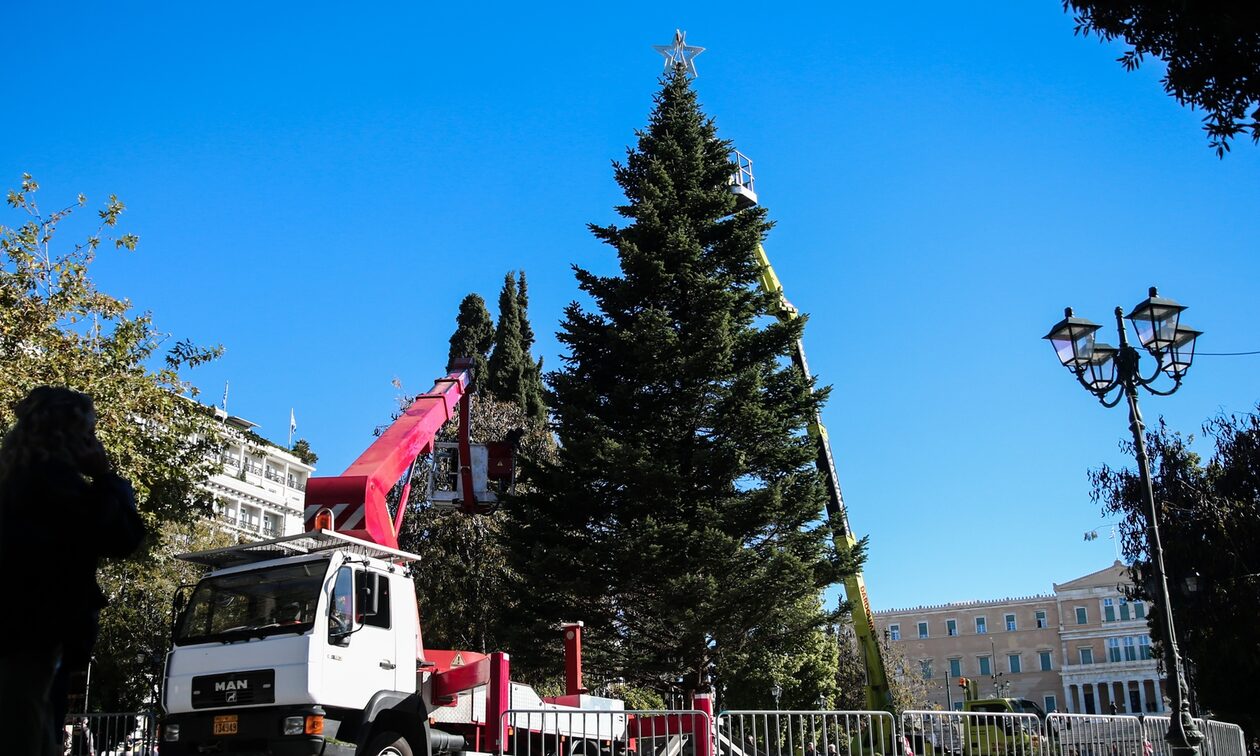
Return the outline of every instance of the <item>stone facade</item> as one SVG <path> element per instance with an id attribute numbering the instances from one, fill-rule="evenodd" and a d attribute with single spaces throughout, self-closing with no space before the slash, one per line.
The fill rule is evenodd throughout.
<path id="1" fill-rule="evenodd" d="M 907 674 L 922 674 L 928 681 L 931 704 L 943 708 L 962 708 L 958 677 L 976 679 L 981 696 L 1026 697 L 1046 709 L 1082 713 L 1108 713 L 1113 702 L 1118 713 L 1165 712 L 1155 660 L 1151 658 L 1144 604 L 1126 601 L 1122 591 L 1128 580 L 1124 565 L 1118 561 L 1106 569 L 1054 586 L 1053 593 L 995 600 L 963 602 L 875 612 L 875 626 L 907 661 Z"/>
<path id="2" fill-rule="evenodd" d="M 1117 713 L 1154 713 L 1166 711 L 1163 682 L 1151 653 L 1149 631 L 1146 620 L 1147 605 L 1126 600 L 1121 590 L 1130 583 L 1125 566 L 1117 561 L 1111 567 L 1054 587 L 1062 618 L 1061 651 L 1064 662 L 1061 672 L 1066 699 L 1073 712 L 1110 714 L 1113 704 Z"/>

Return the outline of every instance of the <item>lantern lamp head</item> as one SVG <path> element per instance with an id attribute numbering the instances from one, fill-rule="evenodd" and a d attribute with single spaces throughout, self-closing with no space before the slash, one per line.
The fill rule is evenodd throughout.
<path id="1" fill-rule="evenodd" d="M 1180 312 L 1187 308 L 1172 300 L 1160 297 L 1156 287 L 1150 287 L 1148 298 L 1139 303 L 1126 317 L 1133 325 L 1140 343 L 1153 355 L 1158 356 L 1173 345 L 1176 336 Z"/>
<path id="2" fill-rule="evenodd" d="M 1101 326 L 1086 319 L 1074 317 L 1072 308 L 1065 308 L 1065 318 L 1054 326 L 1044 339 L 1049 340 L 1062 364 L 1077 373 L 1084 371 L 1091 361 L 1095 347 L 1095 335 Z"/>

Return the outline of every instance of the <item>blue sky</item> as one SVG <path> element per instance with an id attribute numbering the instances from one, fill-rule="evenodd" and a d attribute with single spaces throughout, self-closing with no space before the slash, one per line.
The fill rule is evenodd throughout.
<path id="1" fill-rule="evenodd" d="M 777 224 L 765 246 L 793 302 L 812 315 L 805 337 L 812 370 L 835 388 L 825 413 L 854 530 L 873 539 L 867 579 L 875 608 L 1033 593 L 1111 563 L 1111 541 L 1082 542 L 1082 532 L 1105 524 L 1088 495 L 1087 469 L 1127 461 L 1117 447 L 1127 428 L 1122 410 L 1104 410 L 1069 378 L 1041 337 L 1070 303 L 1081 315 L 1106 324 L 1115 305 L 1135 305 L 1152 284 L 1189 307 L 1184 320 L 1205 331 L 1203 351 L 1260 350 L 1253 306 L 1260 269 L 1260 150 L 1244 142 L 1223 162 L 1208 149 L 1196 115 L 1162 94 L 1157 65 L 1127 75 L 1114 60 L 1120 48 L 1077 37 L 1059 3 L 903 4 L 835 4 L 809 10 L 771 3 L 532 5 L 247 3 L 30 3 L 4 10 L 5 27 L 25 30 L 4 65 L 9 116 L 0 121 L 0 176 L 13 187 L 24 170 L 36 175 L 48 208 L 84 192 L 96 203 L 115 192 L 129 205 L 125 226 L 142 238 L 136 254 L 104 254 L 96 271 L 101 287 L 150 310 L 173 337 L 225 345 L 226 357 L 190 376 L 215 401 L 231 381 L 230 408 L 283 441 L 290 408 L 320 457 L 320 474 L 338 474 L 395 407 L 395 377 L 409 393 L 426 389 L 441 372 L 459 299 L 472 290 L 493 301 L 507 270 L 526 269 L 540 355 L 558 365 L 555 331 L 563 306 L 578 295 L 570 264 L 612 272 L 613 252 L 588 236 L 586 222 L 609 222 L 620 197 L 609 170 L 647 118 L 662 62 L 650 45 L 668 43 L 678 26 L 700 47 L 698 92 L 721 132 L 755 161 L 758 194 Z M 1192 432 L 1215 411 L 1246 411 L 1255 404 L 1258 357 L 1201 357 L 1177 396 L 1145 401 L 1146 414 Z"/>

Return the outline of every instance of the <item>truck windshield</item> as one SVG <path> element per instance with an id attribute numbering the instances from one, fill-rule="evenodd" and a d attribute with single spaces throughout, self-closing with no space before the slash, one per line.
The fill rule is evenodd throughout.
<path id="1" fill-rule="evenodd" d="M 176 645 L 212 642 L 230 642 L 287 633 L 304 634 L 313 628 L 321 589 L 328 564 L 327 560 L 314 560 L 304 562 L 205 578 L 198 584 L 183 614 L 175 635 Z"/>
<path id="2" fill-rule="evenodd" d="M 1039 719 L 1045 721 L 1046 715 L 1042 709 L 1035 703 L 1026 699 L 1018 699 L 1013 702 L 1016 711 L 1027 714 L 1035 714 Z"/>

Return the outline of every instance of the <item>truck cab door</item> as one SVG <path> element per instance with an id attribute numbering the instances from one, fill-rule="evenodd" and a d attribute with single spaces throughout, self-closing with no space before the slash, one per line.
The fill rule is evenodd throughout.
<path id="1" fill-rule="evenodd" d="M 343 565 L 336 574 L 329 598 L 327 635 L 328 639 L 324 679 L 326 695 L 321 697 L 326 703 L 361 709 L 379 690 L 393 691 L 397 689 L 396 678 L 398 668 L 397 649 L 390 614 L 390 598 L 386 576 L 357 566 Z"/>

